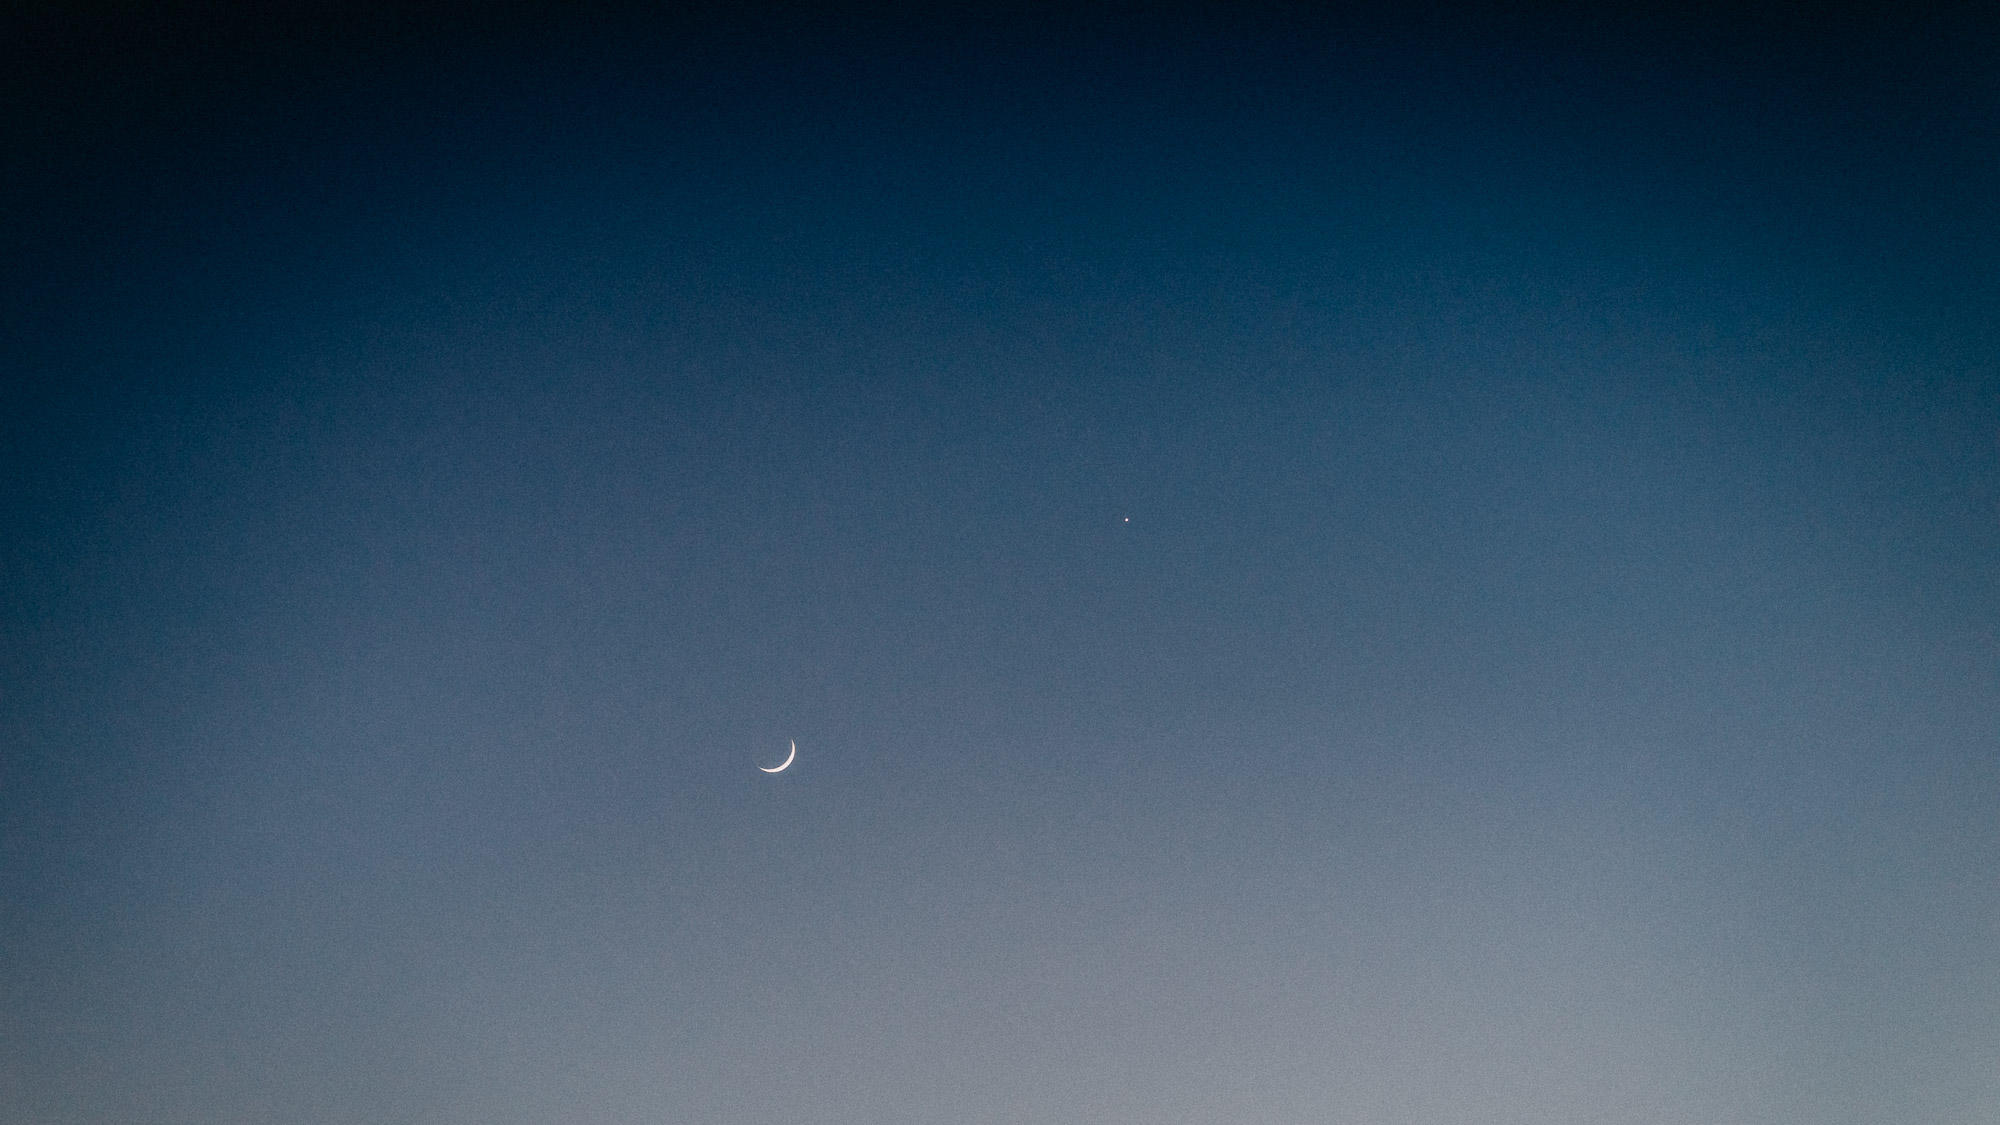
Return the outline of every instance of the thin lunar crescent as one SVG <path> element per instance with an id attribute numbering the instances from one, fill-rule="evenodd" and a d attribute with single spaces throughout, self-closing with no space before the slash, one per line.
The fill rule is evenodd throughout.
<path id="1" fill-rule="evenodd" d="M 796 742 L 792 740 L 788 757 L 780 766 L 773 768 L 757 767 L 760 771 L 772 774 L 781 773 L 790 766 L 796 757 Z"/>

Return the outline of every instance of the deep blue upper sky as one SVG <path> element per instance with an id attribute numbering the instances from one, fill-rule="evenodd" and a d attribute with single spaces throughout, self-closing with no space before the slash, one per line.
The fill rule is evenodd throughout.
<path id="1" fill-rule="evenodd" d="M 217 9 L 10 16 L 0 216 L 0 1116 L 38 1122 L 1988 1122 L 1999 1112 L 2000 582 L 2000 23 L 1977 11 L 1488 16 L 1156 9 L 590 14 L 478 6 L 257 18 Z"/>

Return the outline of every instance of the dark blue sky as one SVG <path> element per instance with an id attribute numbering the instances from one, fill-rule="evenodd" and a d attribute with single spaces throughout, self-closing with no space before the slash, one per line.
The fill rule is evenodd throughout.
<path id="1" fill-rule="evenodd" d="M 1978 12 L 1473 16 L 998 7 L 954 19 L 828 9 L 591 16 L 476 6 L 258 19 L 219 9 L 10 16 L 0 213 L 0 1117 L 31 1122 L 1230 1122 L 1953 1123 L 2000 1115 L 2000 90 L 2000 22 Z"/>

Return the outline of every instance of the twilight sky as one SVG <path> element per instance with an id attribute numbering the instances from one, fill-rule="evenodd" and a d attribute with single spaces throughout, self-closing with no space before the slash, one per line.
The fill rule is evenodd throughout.
<path id="1" fill-rule="evenodd" d="M 1369 18 L 1286 10 L 988 8 L 952 19 L 824 8 L 583 17 L 515 7 L 315 8 L 309 19 L 47 5 L 9 17 L 0 58 L 0 1012 L 0 1120 L 35 1124 L 1274 1124 L 1987 1125 L 2000 1117 L 2000 268 L 2000 20 L 1971 5 L 1897 14 Z"/>

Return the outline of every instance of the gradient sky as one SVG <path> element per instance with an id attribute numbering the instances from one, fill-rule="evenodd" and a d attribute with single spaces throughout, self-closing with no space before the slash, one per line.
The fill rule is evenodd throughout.
<path id="1" fill-rule="evenodd" d="M 0 1118 L 17 1123 L 559 1123 L 1988 1125 L 2000 1116 L 2000 208 L 2000 21 L 1969 6 L 1910 15 L 1407 18 L 1133 9 L 558 16 L 515 5 L 250 19 L 219 9 L 75 12 L 56 4 L 8 18 L 0 140 Z"/>

